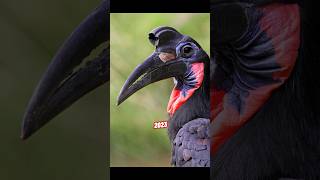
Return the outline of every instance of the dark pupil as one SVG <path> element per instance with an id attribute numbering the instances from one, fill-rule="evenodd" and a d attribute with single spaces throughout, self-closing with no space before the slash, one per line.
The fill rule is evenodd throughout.
<path id="1" fill-rule="evenodd" d="M 183 53 L 187 54 L 191 52 L 192 50 L 192 48 L 190 47 L 184 47 L 183 52 Z"/>

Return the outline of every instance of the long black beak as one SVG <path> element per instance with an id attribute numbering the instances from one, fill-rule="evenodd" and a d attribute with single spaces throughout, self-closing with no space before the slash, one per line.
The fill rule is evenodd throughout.
<path id="1" fill-rule="evenodd" d="M 109 41 L 109 13 L 108 15 L 109 4 L 107 1 L 103 1 L 76 29 L 67 39 L 58 51 L 42 77 L 30 100 L 26 111 L 24 115 L 22 126 L 21 136 L 22 140 L 27 138 L 49 121 L 84 95 L 109 80 Z M 90 61 L 83 67 L 78 67 L 90 53 L 95 48 L 105 42 L 107 47 L 102 51 L 98 57 Z M 77 71 L 73 70 L 77 68 Z"/>
<path id="2" fill-rule="evenodd" d="M 179 77 L 183 76 L 187 69 L 187 65 L 184 61 L 178 60 L 174 60 L 163 63 L 158 56 L 158 53 L 154 53 L 145 60 L 142 64 L 138 65 L 135 69 L 130 75 L 122 88 L 118 97 L 118 106 L 129 97 L 136 92 L 146 86 L 152 83 L 165 79 L 172 77 Z"/>

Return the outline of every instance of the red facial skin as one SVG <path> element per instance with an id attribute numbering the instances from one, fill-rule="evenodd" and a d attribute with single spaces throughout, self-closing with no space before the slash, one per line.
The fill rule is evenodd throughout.
<path id="1" fill-rule="evenodd" d="M 181 89 L 182 88 L 177 88 L 177 85 L 173 88 L 167 108 L 167 111 L 171 117 L 185 102 L 186 102 L 201 85 L 203 81 L 204 75 L 204 63 L 198 62 L 200 63 L 193 63 L 191 64 L 191 68 L 192 74 L 188 73 L 190 77 L 194 79 L 192 85 L 192 87 L 185 87 L 185 86 Z"/>
<path id="2" fill-rule="evenodd" d="M 246 96 L 239 93 L 239 96 L 244 96 L 241 100 L 241 114 L 237 108 L 236 108 L 229 103 L 232 101 L 231 93 L 211 88 L 211 130 L 212 134 L 211 147 L 211 154 L 214 155 L 222 145 L 244 125 L 264 105 L 274 91 L 282 85 L 289 77 L 296 61 L 300 42 L 300 17 L 298 4 L 285 4 L 276 3 L 268 5 L 259 8 L 263 15 L 259 22 L 260 29 L 267 34 L 268 38 L 270 39 L 275 53 L 274 56 L 277 64 L 281 67 L 272 73 L 272 78 L 276 81 L 254 89 L 248 89 L 248 95 Z"/>

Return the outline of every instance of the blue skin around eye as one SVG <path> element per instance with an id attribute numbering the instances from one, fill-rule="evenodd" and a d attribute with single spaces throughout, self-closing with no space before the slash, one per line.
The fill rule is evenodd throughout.
<path id="1" fill-rule="evenodd" d="M 193 48 L 195 52 L 199 50 L 199 49 L 196 45 L 191 42 L 183 42 L 179 44 L 176 48 L 176 53 L 177 57 L 180 57 L 181 56 L 180 53 L 182 47 L 188 44 L 189 45 Z M 194 60 L 193 59 L 196 55 L 195 53 L 191 58 L 190 56 L 190 60 Z M 187 58 L 186 60 L 188 60 Z"/>
<path id="2" fill-rule="evenodd" d="M 182 95 L 185 97 L 187 96 L 189 90 L 195 88 L 197 83 L 198 83 L 196 77 L 196 76 L 192 70 L 191 65 L 192 64 L 188 64 L 188 68 L 185 74 L 183 79 L 177 79 L 176 78 L 177 82 L 175 89 L 180 90 Z M 182 47 L 188 44 L 189 45 L 195 50 L 195 52 L 200 49 L 197 46 L 190 42 L 182 42 L 184 43 L 180 43 L 176 48 L 176 52 L 177 56 L 180 56 L 180 52 Z M 196 55 L 195 53 L 194 55 L 189 58 L 186 58 L 185 61 L 192 61 Z"/>

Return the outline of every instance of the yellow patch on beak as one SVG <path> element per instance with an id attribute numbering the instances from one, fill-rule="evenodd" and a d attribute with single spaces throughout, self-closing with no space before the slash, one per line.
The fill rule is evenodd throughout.
<path id="1" fill-rule="evenodd" d="M 171 53 L 168 53 L 162 52 L 159 54 L 159 59 L 160 57 L 161 61 L 166 62 L 172 60 L 176 58 L 175 54 Z"/>

